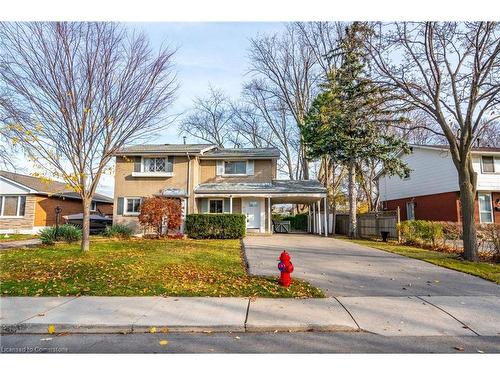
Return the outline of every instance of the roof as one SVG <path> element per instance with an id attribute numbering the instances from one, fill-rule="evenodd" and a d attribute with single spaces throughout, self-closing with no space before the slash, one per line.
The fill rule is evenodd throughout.
<path id="1" fill-rule="evenodd" d="M 500 148 L 498 147 L 472 147 L 472 152 L 483 153 L 500 153 Z M 444 150 L 446 151 L 450 149 L 448 145 L 426 145 L 410 144 L 410 147 L 417 148 L 431 149 Z"/>
<path id="2" fill-rule="evenodd" d="M 183 154 L 188 153 L 201 154 L 217 146 L 216 145 L 210 144 L 147 144 L 143 145 L 135 145 L 127 147 L 122 148 L 115 153 L 115 155 L 125 155 L 156 154 L 160 153 L 165 154 Z"/>
<path id="3" fill-rule="evenodd" d="M 280 153 L 277 148 L 226 148 L 218 149 L 213 149 L 203 154 L 203 159 L 233 158 L 280 158 Z"/>
<path id="4" fill-rule="evenodd" d="M 195 189 L 195 193 L 200 194 L 214 193 L 218 194 L 229 193 L 253 193 L 290 194 L 294 193 L 307 194 L 323 194 L 327 192 L 327 190 L 318 180 L 273 180 L 272 183 L 209 183 L 199 184 Z"/>
<path id="5" fill-rule="evenodd" d="M 122 148 L 115 153 L 115 155 L 134 155 L 157 154 L 184 154 L 188 153 L 193 154 L 197 154 L 207 159 L 228 158 L 279 158 L 280 154 L 278 148 L 221 148 L 214 144 L 148 144 L 144 145 L 136 145 Z"/>
<path id="6" fill-rule="evenodd" d="M 28 188 L 39 194 L 51 194 L 58 195 L 73 199 L 80 199 L 79 194 L 67 188 L 66 183 L 58 181 L 52 180 L 47 181 L 47 180 L 32 176 L 6 171 L 0 170 L 0 176 L 4 177 Z M 113 203 L 113 199 L 107 196 L 95 192 L 93 200 L 108 203 Z"/>

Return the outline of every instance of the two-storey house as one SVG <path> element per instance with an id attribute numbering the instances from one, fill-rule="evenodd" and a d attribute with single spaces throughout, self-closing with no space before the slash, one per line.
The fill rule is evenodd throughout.
<path id="1" fill-rule="evenodd" d="M 411 155 L 399 155 L 412 171 L 403 178 L 396 176 L 388 176 L 381 172 L 378 177 L 379 190 L 383 209 L 388 210 L 400 209 L 402 220 L 411 220 L 416 219 L 442 221 L 453 221 L 457 222 L 461 220 L 458 175 L 450 154 L 449 150 L 446 146 L 432 145 L 413 145 Z M 475 208 L 476 222 L 485 223 L 500 223 L 500 148 L 493 148 L 480 147 L 472 149 L 473 167 L 477 177 L 477 194 Z"/>
<path id="2" fill-rule="evenodd" d="M 274 148 L 249 148 L 227 149 L 208 144 L 163 144 L 161 145 L 142 145 L 126 147 L 116 152 L 114 223 L 126 224 L 134 229 L 137 234 L 141 232 L 137 217 L 140 211 L 142 198 L 156 195 L 179 199 L 182 205 L 184 215 L 192 213 L 244 213 L 247 218 L 247 232 L 272 233 L 271 208 L 273 204 L 286 203 L 308 204 L 311 208 L 311 229 L 325 234 L 326 220 L 320 223 L 319 206 L 320 202 L 326 203 L 327 190 L 317 181 L 309 180 L 295 181 L 277 180 L 277 162 L 279 158 L 279 150 Z"/>

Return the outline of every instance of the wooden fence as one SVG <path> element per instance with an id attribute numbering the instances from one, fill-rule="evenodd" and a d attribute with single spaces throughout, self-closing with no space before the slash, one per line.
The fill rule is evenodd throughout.
<path id="1" fill-rule="evenodd" d="M 358 236 L 362 238 L 381 238 L 381 232 L 385 231 L 389 232 L 389 238 L 398 240 L 399 236 L 397 228 L 400 220 L 398 210 L 392 211 L 370 212 L 357 215 Z M 344 213 L 340 213 L 336 215 L 335 233 L 347 235 L 349 234 L 349 215 Z"/>

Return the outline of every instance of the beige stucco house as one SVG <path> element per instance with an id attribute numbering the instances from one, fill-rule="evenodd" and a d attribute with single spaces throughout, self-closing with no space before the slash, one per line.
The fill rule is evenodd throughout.
<path id="1" fill-rule="evenodd" d="M 277 179 L 277 162 L 279 158 L 279 150 L 274 148 L 249 148 L 227 149 L 208 144 L 163 144 L 133 146 L 121 149 L 116 154 L 114 223 L 127 224 L 138 233 L 142 232 L 137 219 L 140 209 L 141 200 L 145 197 L 157 195 L 181 199 L 184 215 L 192 213 L 244 213 L 247 217 L 247 232 L 272 233 L 271 208 L 273 204 L 289 203 L 310 205 L 310 231 L 326 234 L 327 223 L 325 215 L 319 215 L 320 202 L 325 207 L 327 191 L 318 181 L 311 180 L 291 181 Z"/>

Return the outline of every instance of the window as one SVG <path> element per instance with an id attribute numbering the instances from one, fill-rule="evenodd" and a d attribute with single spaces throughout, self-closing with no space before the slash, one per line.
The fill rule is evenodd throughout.
<path id="1" fill-rule="evenodd" d="M 21 217 L 25 215 L 26 196 L 0 196 L 0 216 L 13 217 Z"/>
<path id="2" fill-rule="evenodd" d="M 410 178 L 410 172 L 405 172 L 404 176 L 404 180 L 409 180 Z"/>
<path id="3" fill-rule="evenodd" d="M 173 172 L 173 157 L 166 158 L 143 158 L 143 172 Z"/>
<path id="4" fill-rule="evenodd" d="M 491 195 L 490 193 L 479 193 L 478 196 L 479 206 L 480 222 L 483 223 L 492 223 L 493 221 L 493 211 Z"/>
<path id="5" fill-rule="evenodd" d="M 139 214 L 140 210 L 141 198 L 125 198 L 125 214 Z"/>
<path id="6" fill-rule="evenodd" d="M 209 213 L 223 213 L 223 200 L 209 200 Z"/>
<path id="7" fill-rule="evenodd" d="M 482 156 L 482 172 L 485 173 L 495 173 L 494 157 L 492 156 Z"/>
<path id="8" fill-rule="evenodd" d="M 231 162 L 226 161 L 224 164 L 224 174 L 231 175 L 239 174 L 243 175 L 247 173 L 247 165 L 246 161 L 229 161 Z"/>
<path id="9" fill-rule="evenodd" d="M 91 203 L 90 210 L 93 211 L 97 211 L 97 203 L 96 201 L 92 201 Z"/>
<path id="10" fill-rule="evenodd" d="M 406 205 L 406 211 L 407 220 L 415 220 L 415 203 L 413 202 L 407 202 Z"/>

